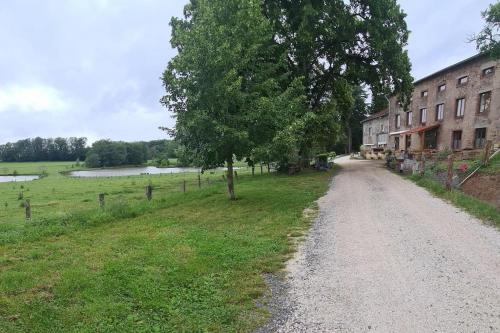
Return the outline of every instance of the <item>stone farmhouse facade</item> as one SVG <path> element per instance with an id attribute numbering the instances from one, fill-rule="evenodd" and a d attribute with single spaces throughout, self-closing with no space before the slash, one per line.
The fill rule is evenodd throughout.
<path id="1" fill-rule="evenodd" d="M 363 127 L 363 145 L 371 149 L 379 148 L 383 149 L 387 148 L 388 140 L 389 127 L 388 126 L 388 110 L 384 110 L 375 114 L 371 115 L 362 121 Z"/>
<path id="2" fill-rule="evenodd" d="M 454 151 L 475 151 L 483 149 L 487 140 L 491 140 L 497 148 L 500 143 L 500 76 L 499 61 L 492 60 L 486 56 L 479 54 L 450 66 L 414 82 L 414 89 L 410 105 L 406 111 L 398 102 L 396 96 L 392 96 L 387 111 L 386 123 L 388 130 L 388 148 L 396 152 L 412 152 L 435 151 L 446 149 Z M 373 118 L 369 117 L 363 121 L 363 127 L 377 126 L 376 122 L 382 118 Z"/>

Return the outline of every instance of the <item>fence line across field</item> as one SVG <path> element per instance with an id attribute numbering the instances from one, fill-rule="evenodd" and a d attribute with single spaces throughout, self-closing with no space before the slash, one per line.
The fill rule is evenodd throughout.
<path id="1" fill-rule="evenodd" d="M 213 169 L 209 169 L 202 173 L 199 171 L 196 177 L 190 177 L 194 173 L 189 171 L 175 173 L 178 178 L 184 178 L 181 183 L 181 190 L 183 193 L 187 193 L 189 189 L 188 185 L 192 182 L 193 186 L 202 189 L 203 187 L 202 175 L 207 172 L 209 176 L 206 177 L 206 185 L 209 186 L 217 183 L 217 174 L 221 174 L 221 178 L 218 182 L 227 182 L 227 170 Z M 18 200 L 24 200 L 23 204 L 20 206 L 24 207 L 26 221 L 32 220 L 32 206 L 31 199 L 24 199 L 24 194 L 21 190 L 18 195 Z M 103 178 L 109 180 L 118 177 L 124 177 L 129 178 L 138 177 L 142 178 L 145 176 L 160 176 L 163 174 L 146 174 L 112 177 L 114 176 L 101 177 L 97 176 L 89 177 L 79 176 L 71 177 L 78 180 L 87 179 L 94 180 Z M 250 167 L 239 167 L 234 170 L 234 180 L 239 182 L 240 174 L 237 172 L 243 170 L 250 172 L 246 175 L 255 176 L 255 167 Z M 98 208 L 103 209 L 106 207 L 106 197 L 110 195 L 106 193 L 98 193 L 97 196 Z M 144 194 L 147 201 L 153 200 L 154 184 L 150 184 L 146 185 Z M 261 175 L 264 175 L 264 164 L 260 164 Z M 271 169 L 270 165 L 267 165 L 268 173 L 271 173 Z M 214 175 L 215 181 L 212 181 L 210 175 Z M 184 179 L 189 177 L 190 181 Z M 168 175 L 174 175 L 174 173 L 167 174 Z"/>

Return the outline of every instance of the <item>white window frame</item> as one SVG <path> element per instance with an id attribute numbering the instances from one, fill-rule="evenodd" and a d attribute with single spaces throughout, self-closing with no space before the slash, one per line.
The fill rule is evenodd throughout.
<path id="1" fill-rule="evenodd" d="M 420 122 L 421 124 L 425 124 L 427 121 L 427 108 L 421 108 L 420 111 Z"/>
<path id="2" fill-rule="evenodd" d="M 456 101 L 456 110 L 455 114 L 456 118 L 463 118 L 465 114 L 466 99 L 465 98 L 458 98 Z"/>
<path id="3" fill-rule="evenodd" d="M 436 109 L 436 120 L 439 121 L 443 120 L 444 118 L 444 103 L 439 103 L 441 104 L 437 104 Z"/>
<path id="4" fill-rule="evenodd" d="M 491 95 L 492 95 L 491 91 L 487 91 L 480 94 L 479 110 L 478 110 L 480 114 L 485 113 L 489 111 L 491 106 Z M 488 102 L 486 105 L 486 101 L 484 98 L 489 95 Z"/>

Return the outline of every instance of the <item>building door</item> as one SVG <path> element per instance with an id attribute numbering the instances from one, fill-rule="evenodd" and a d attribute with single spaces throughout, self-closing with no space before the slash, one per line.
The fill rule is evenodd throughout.
<path id="1" fill-rule="evenodd" d="M 437 137 L 438 133 L 437 129 L 431 129 L 433 130 L 426 131 L 424 134 L 424 149 L 436 149 L 437 147 Z"/>
<path id="2" fill-rule="evenodd" d="M 477 150 L 478 149 L 484 148 L 486 140 L 486 128 L 477 128 L 475 131 L 475 135 L 474 146 Z"/>
<path id="3" fill-rule="evenodd" d="M 452 134 L 452 148 L 453 150 L 457 150 L 461 149 L 462 131 L 453 131 Z"/>

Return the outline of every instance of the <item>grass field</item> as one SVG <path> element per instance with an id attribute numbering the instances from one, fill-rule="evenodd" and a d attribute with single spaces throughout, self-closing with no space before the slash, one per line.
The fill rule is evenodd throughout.
<path id="1" fill-rule="evenodd" d="M 267 290 L 261 274 L 279 269 L 293 248 L 290 236 L 300 236 L 309 224 L 301 213 L 325 192 L 331 174 L 311 172 L 290 177 L 263 174 L 253 177 L 242 169 L 236 183 L 237 202 L 229 202 L 220 172 L 202 175 L 203 187 L 198 189 L 197 174 L 187 174 L 90 179 L 72 179 L 58 173 L 70 169 L 71 163 L 0 164 L 0 168 L 16 169 L 20 173 L 37 173 L 42 164 L 47 168 L 48 177 L 28 183 L 0 183 L 0 332 L 233 332 L 250 331 L 265 320 L 266 310 L 258 307 L 256 301 Z M 26 223 L 18 195 L 21 189 L 32 204 L 34 218 Z M 154 188 L 152 202 L 145 200 L 144 189 L 150 182 Z M 107 193 L 105 209 L 98 209 L 97 197 L 100 192 Z M 183 180 L 187 182 L 187 194 L 180 191 Z"/>

